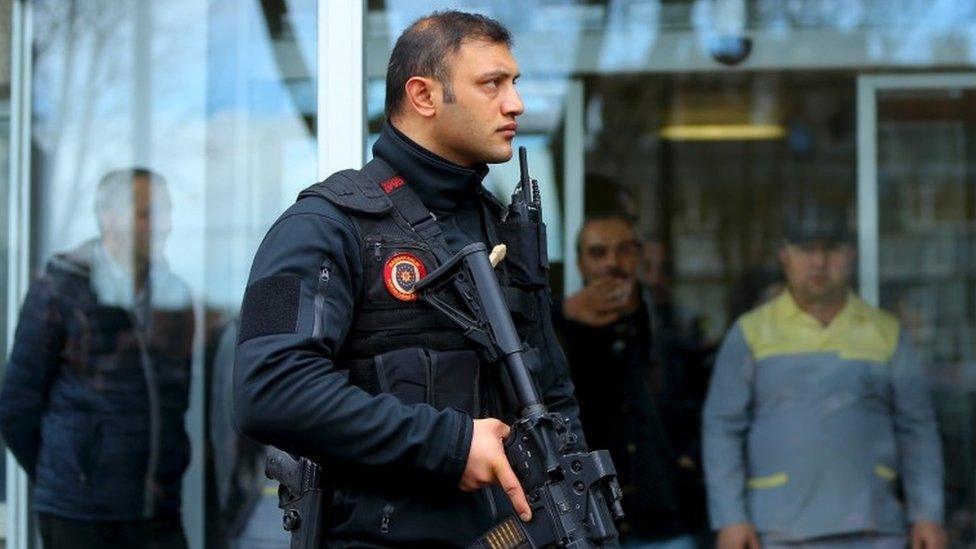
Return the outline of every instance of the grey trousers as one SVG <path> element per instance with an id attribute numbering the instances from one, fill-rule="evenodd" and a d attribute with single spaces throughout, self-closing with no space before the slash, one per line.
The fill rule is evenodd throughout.
<path id="1" fill-rule="evenodd" d="M 886 534 L 848 534 L 844 535 L 831 536 L 798 541 L 782 541 L 770 539 L 764 535 L 760 535 L 761 544 L 763 549 L 904 549 L 906 545 L 906 539 L 904 535 Z"/>

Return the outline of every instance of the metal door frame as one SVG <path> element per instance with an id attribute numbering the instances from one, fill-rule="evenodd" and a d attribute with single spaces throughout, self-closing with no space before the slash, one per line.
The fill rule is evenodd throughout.
<path id="1" fill-rule="evenodd" d="M 976 88 L 976 72 L 955 73 L 891 74 L 866 74 L 858 76 L 857 83 L 857 199 L 859 291 L 862 298 L 873 305 L 879 305 L 880 289 L 879 256 L 879 207 L 877 125 L 877 97 L 879 91 L 891 90 Z"/>
<path id="2" fill-rule="evenodd" d="M 362 164 L 365 138 L 365 98 L 364 41 L 365 2 L 345 2 L 319 0 L 316 21 L 318 34 L 317 53 L 317 172 L 323 176 L 339 169 Z M 12 4 L 11 63 L 11 117 L 10 140 L 11 153 L 8 190 L 9 207 L 7 212 L 11 245 L 8 252 L 8 306 L 6 311 L 8 342 L 12 341 L 20 303 L 27 289 L 30 269 L 30 151 L 32 63 L 31 54 L 32 36 L 31 3 L 26 0 L 14 0 Z M 5 456 L 7 468 L 6 546 L 10 549 L 29 549 L 34 546 L 28 501 L 29 497 L 27 476 L 8 451 Z M 202 533 L 195 536 L 188 533 L 190 545 L 195 548 L 205 542 Z"/>
<path id="3" fill-rule="evenodd" d="M 5 356 L 9 356 L 9 347 L 12 343 L 20 303 L 26 292 L 29 278 L 30 178 L 30 151 L 32 59 L 31 52 L 32 7 L 29 1 L 14 0 L 12 4 L 11 61 L 11 96 L 10 151 L 7 223 L 9 243 L 7 262 L 8 271 L 6 324 L 8 349 L 3 349 Z M 32 522 L 28 511 L 29 489 L 27 476 L 8 449 L 6 453 L 6 547 L 13 549 L 26 549 L 31 546 Z"/>

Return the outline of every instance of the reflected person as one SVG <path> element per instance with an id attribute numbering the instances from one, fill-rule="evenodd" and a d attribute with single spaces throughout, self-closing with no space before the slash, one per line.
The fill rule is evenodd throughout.
<path id="1" fill-rule="evenodd" d="M 11 451 L 32 480 L 33 504 L 45 548 L 145 547 L 178 548 L 186 546 L 180 519 L 181 479 L 189 459 L 189 444 L 184 425 L 191 358 L 193 315 L 188 287 L 168 269 L 162 257 L 162 246 L 170 230 L 170 199 L 163 178 L 149 169 L 135 168 L 110 172 L 97 184 L 95 209 L 100 236 L 50 259 L 39 277 L 30 286 L 22 308 L 4 381 L 0 393 L 0 429 Z"/>
<path id="2" fill-rule="evenodd" d="M 701 367 L 671 315 L 662 315 L 649 288 L 638 283 L 639 246 L 631 219 L 624 212 L 593 215 L 584 222 L 577 239 L 578 265 L 586 287 L 564 299 L 562 315 L 556 314 L 557 327 L 562 337 L 580 409 L 585 436 L 593 447 L 608 447 L 617 470 L 627 514 L 620 526 L 624 547 L 657 548 L 695 548 L 704 542 L 701 535 L 706 532 L 704 492 L 701 480 L 699 448 L 700 414 L 703 398 L 703 383 L 694 383 Z"/>
<path id="3" fill-rule="evenodd" d="M 278 482 L 265 476 L 265 468 L 269 448 L 240 435 L 235 427 L 233 405 L 233 367 L 239 320 L 235 318 L 222 330 L 212 364 L 210 415 L 209 419 L 217 500 L 220 512 L 220 527 L 222 542 L 230 549 L 265 549 L 289 547 L 291 535 L 282 528 L 282 515 L 278 507 Z"/>
<path id="4" fill-rule="evenodd" d="M 718 356 L 704 411 L 704 461 L 712 526 L 719 530 L 718 545 L 721 549 L 752 547 L 904 547 L 907 524 L 912 548 L 944 548 L 941 447 L 934 412 L 920 363 L 908 336 L 895 317 L 861 301 L 849 288 L 856 254 L 843 210 L 810 201 L 787 221 L 779 254 L 788 287 L 775 298 L 741 317 L 728 332 Z"/>

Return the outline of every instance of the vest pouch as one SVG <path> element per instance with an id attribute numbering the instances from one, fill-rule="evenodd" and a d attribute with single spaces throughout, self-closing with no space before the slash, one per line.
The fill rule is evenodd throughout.
<path id="1" fill-rule="evenodd" d="M 426 403 L 440 410 L 451 407 L 476 418 L 480 410 L 479 387 L 480 364 L 477 353 L 472 350 L 440 351 L 418 348 L 408 348 L 388 352 L 375 356 L 370 365 L 360 363 L 352 373 L 351 380 L 373 393 L 390 393 L 408 405 Z M 372 371 L 363 372 L 364 365 Z"/>
<path id="2" fill-rule="evenodd" d="M 433 382 L 432 400 L 428 402 L 437 409 L 454 408 L 467 414 L 472 417 L 479 417 L 481 409 L 479 380 L 480 376 L 480 363 L 477 352 L 471 350 L 461 350 L 457 351 L 427 351 L 430 361 L 431 378 Z"/>
<path id="3" fill-rule="evenodd" d="M 507 251 L 504 263 L 510 276 L 512 284 L 520 288 L 535 290 L 545 288 L 548 283 L 548 261 L 545 237 L 545 226 L 527 221 L 516 224 L 510 221 L 499 223 L 496 227 L 500 240 L 507 245 Z"/>
<path id="4" fill-rule="evenodd" d="M 373 360 L 373 374 L 375 378 L 375 386 L 378 392 L 392 394 L 408 405 L 428 402 L 430 381 L 429 363 L 422 348 L 408 348 L 377 355 Z"/>
<path id="5" fill-rule="evenodd" d="M 339 503 L 331 508 L 327 520 L 329 527 L 328 539 L 325 545 L 329 547 L 458 547 L 461 540 L 475 539 L 490 527 L 481 495 L 476 492 L 463 492 L 454 486 L 428 486 L 418 489 L 405 490 L 400 485 L 381 489 L 352 487 L 336 489 L 337 497 L 332 500 Z"/>
<path id="6" fill-rule="evenodd" d="M 535 293 L 509 286 L 501 286 L 502 292 L 508 309 L 511 314 L 514 323 L 520 334 L 525 334 L 535 330 L 535 325 L 538 318 L 538 308 Z"/>

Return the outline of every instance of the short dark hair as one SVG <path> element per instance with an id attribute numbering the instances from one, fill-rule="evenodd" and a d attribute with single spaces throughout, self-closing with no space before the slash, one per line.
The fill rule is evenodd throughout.
<path id="1" fill-rule="evenodd" d="M 450 72 L 449 57 L 457 54 L 464 42 L 481 40 L 493 43 L 503 43 L 511 48 L 512 40 L 509 31 L 497 21 L 484 15 L 453 11 L 437 11 L 414 22 L 398 38 L 391 54 L 387 70 L 386 85 L 385 112 L 388 120 L 398 112 L 404 100 L 406 82 L 414 76 L 433 77 L 445 87 L 445 101 L 454 102 L 453 90 L 450 85 Z"/>
<path id="2" fill-rule="evenodd" d="M 632 190 L 615 179 L 602 174 L 588 173 L 584 177 L 584 199 L 585 213 L 590 216 L 610 216 L 617 215 L 630 217 L 631 222 L 636 222 L 636 198 Z"/>

